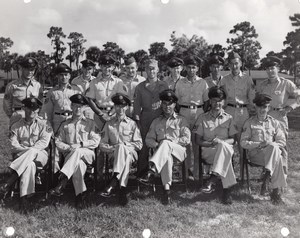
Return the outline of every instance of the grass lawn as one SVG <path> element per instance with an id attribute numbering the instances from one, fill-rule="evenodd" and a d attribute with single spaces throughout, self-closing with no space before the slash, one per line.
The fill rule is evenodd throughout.
<path id="1" fill-rule="evenodd" d="M 170 206 L 161 205 L 160 197 L 163 189 L 159 187 L 155 193 L 144 187 L 138 193 L 135 187 L 131 188 L 129 205 L 123 208 L 118 205 L 116 197 L 108 199 L 100 198 L 96 193 L 90 194 L 91 207 L 78 211 L 74 207 L 74 196 L 71 191 L 62 198 L 59 204 L 54 205 L 51 201 L 43 201 L 33 205 L 33 211 L 26 215 L 20 214 L 18 210 L 18 199 L 14 197 L 0 208 L 0 237 L 5 237 L 4 232 L 5 228 L 11 226 L 15 228 L 15 237 L 28 237 L 32 238 L 53 237 L 106 237 L 142 237 L 142 231 L 146 228 L 151 230 L 151 237 L 169 238 L 178 237 L 201 237 L 210 238 L 217 237 L 228 238 L 251 237 L 255 238 L 282 237 L 281 229 L 286 226 L 290 232 L 289 237 L 300 238 L 300 188 L 299 184 L 300 174 L 300 109 L 290 114 L 290 131 L 288 144 L 289 156 L 289 168 L 288 187 L 283 196 L 286 205 L 275 206 L 271 204 L 269 200 L 263 199 L 257 196 L 261 184 L 251 180 L 252 195 L 248 194 L 246 189 L 241 186 L 237 186 L 234 192 L 234 203 L 229 206 L 225 206 L 220 203 L 221 190 L 208 196 L 203 194 L 198 190 L 185 192 L 182 188 L 178 187 L 173 188 L 172 198 L 173 202 Z M 8 121 L 2 110 L 1 105 L 0 114 L 0 180 L 3 181 L 10 157 L 9 144 L 7 138 Z M 256 168 L 250 168 L 252 177 L 258 178 L 260 170 Z M 41 197 L 37 196 L 36 200 Z"/>

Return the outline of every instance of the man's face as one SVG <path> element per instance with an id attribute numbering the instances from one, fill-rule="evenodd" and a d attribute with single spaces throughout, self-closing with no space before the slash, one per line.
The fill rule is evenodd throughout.
<path id="1" fill-rule="evenodd" d="M 271 66 L 267 68 L 266 71 L 268 75 L 268 77 L 272 79 L 273 78 L 277 78 L 278 76 L 278 68 L 275 66 Z"/>
<path id="2" fill-rule="evenodd" d="M 158 71 L 158 67 L 154 66 L 150 66 L 152 65 L 148 66 L 147 66 L 145 70 L 148 78 L 153 79 L 157 78 Z"/>
<path id="3" fill-rule="evenodd" d="M 34 110 L 30 108 L 26 107 L 24 107 L 25 115 L 25 119 L 28 120 L 33 120 L 38 116 L 39 110 L 40 109 L 36 109 Z"/>
<path id="4" fill-rule="evenodd" d="M 84 105 L 75 103 L 73 103 L 72 102 L 71 107 L 73 114 L 73 118 L 74 116 L 77 117 L 81 117 L 83 114 L 84 109 Z"/>
<path id="5" fill-rule="evenodd" d="M 65 72 L 63 73 L 59 73 L 57 77 L 58 77 L 59 83 L 64 84 L 65 84 L 69 83 L 70 77 L 71 76 L 70 73 Z"/>
<path id="6" fill-rule="evenodd" d="M 210 70 L 210 71 L 213 77 L 214 76 L 219 77 L 221 69 L 222 69 L 222 66 L 218 64 L 213 64 L 209 66 Z"/>
<path id="7" fill-rule="evenodd" d="M 137 72 L 137 66 L 136 62 L 134 62 L 130 64 L 125 66 L 126 73 L 128 77 L 135 77 Z"/>
<path id="8" fill-rule="evenodd" d="M 217 110 L 218 111 L 222 109 L 224 105 L 224 99 L 218 98 L 211 98 L 210 101 L 211 105 L 211 109 L 213 110 Z"/>
<path id="9" fill-rule="evenodd" d="M 36 69 L 35 67 L 30 67 L 28 68 L 22 67 L 22 76 L 23 78 L 28 80 L 32 78 L 34 76 Z"/>
<path id="10" fill-rule="evenodd" d="M 230 66 L 229 64 L 232 74 L 235 76 L 239 75 L 241 66 L 242 66 L 241 61 L 239 58 L 235 58 L 230 61 Z"/>
<path id="11" fill-rule="evenodd" d="M 161 104 L 162 110 L 165 115 L 171 115 L 173 114 L 175 109 L 176 103 L 168 101 L 162 101 Z"/>
<path id="12" fill-rule="evenodd" d="M 126 111 L 128 108 L 128 106 L 126 105 L 115 105 L 115 109 L 117 117 L 121 117 L 125 116 Z"/>
<path id="13" fill-rule="evenodd" d="M 187 75 L 190 79 L 191 78 L 195 77 L 197 72 L 198 72 L 199 67 L 195 65 L 187 65 L 186 67 Z"/>
<path id="14" fill-rule="evenodd" d="M 182 70 L 182 66 L 180 65 L 172 68 L 170 66 L 169 69 L 173 78 L 179 78 L 180 74 Z"/>
<path id="15" fill-rule="evenodd" d="M 86 67 L 83 67 L 82 70 L 83 77 L 88 78 L 90 78 L 94 70 L 94 67 L 90 66 Z"/>
<path id="16" fill-rule="evenodd" d="M 100 67 L 102 72 L 102 76 L 104 77 L 108 77 L 112 75 L 112 73 L 115 68 L 116 67 L 112 64 L 108 64 L 110 65 L 101 65 Z"/>
<path id="17" fill-rule="evenodd" d="M 261 106 L 257 106 L 256 104 L 255 108 L 256 106 L 257 115 L 260 117 L 266 117 L 267 114 L 270 109 L 270 104 L 268 104 Z"/>

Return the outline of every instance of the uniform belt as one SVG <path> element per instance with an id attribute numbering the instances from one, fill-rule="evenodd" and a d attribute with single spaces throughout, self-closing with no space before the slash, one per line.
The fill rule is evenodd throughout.
<path id="1" fill-rule="evenodd" d="M 283 110 L 283 108 L 272 108 L 272 110 L 278 111 Z"/>
<path id="2" fill-rule="evenodd" d="M 60 112 L 55 112 L 56 115 L 60 115 L 67 116 L 72 115 L 72 112 L 64 112 L 58 113 Z"/>
<path id="3" fill-rule="evenodd" d="M 100 110 L 111 111 L 113 107 L 111 106 L 107 106 L 109 107 L 99 107 Z"/>
<path id="4" fill-rule="evenodd" d="M 180 107 L 192 109 L 200 108 L 204 106 L 202 105 L 188 105 L 190 106 L 184 105 L 180 105 Z"/>
<path id="5" fill-rule="evenodd" d="M 235 104 L 229 104 L 229 103 L 226 105 L 236 108 L 240 108 L 247 107 L 247 105 L 245 104 L 239 104 L 233 105 Z"/>
<path id="6" fill-rule="evenodd" d="M 14 107 L 13 110 L 16 111 L 22 110 L 22 107 Z"/>

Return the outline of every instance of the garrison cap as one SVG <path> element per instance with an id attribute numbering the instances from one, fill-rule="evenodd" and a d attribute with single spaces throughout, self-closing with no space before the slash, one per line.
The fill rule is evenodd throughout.
<path id="1" fill-rule="evenodd" d="M 146 59 L 145 66 L 146 67 L 154 67 L 158 68 L 158 61 L 154 59 L 148 59 L 147 61 Z"/>
<path id="2" fill-rule="evenodd" d="M 117 61 L 112 55 L 108 54 L 106 55 L 100 56 L 99 61 L 99 63 L 98 61 L 99 65 L 114 65 L 118 62 Z"/>
<path id="3" fill-rule="evenodd" d="M 91 60 L 88 59 L 81 61 L 82 66 L 86 68 L 89 67 L 94 67 L 97 65 Z"/>
<path id="4" fill-rule="evenodd" d="M 216 54 L 212 55 L 209 59 L 208 64 L 210 65 L 214 64 L 223 65 L 225 61 L 224 61 L 223 57 L 222 57 L 219 55 Z"/>
<path id="5" fill-rule="evenodd" d="M 167 63 L 167 65 L 171 68 L 173 68 L 184 64 L 183 60 L 177 57 L 174 57 L 170 59 Z"/>
<path id="6" fill-rule="evenodd" d="M 165 89 L 167 90 L 162 91 L 159 95 L 160 100 L 164 101 L 168 101 L 174 103 L 175 103 L 179 100 L 178 99 L 174 91 L 170 89 Z"/>
<path id="7" fill-rule="evenodd" d="M 38 63 L 36 59 L 32 57 L 24 57 L 19 64 L 21 66 L 24 68 L 33 68 L 38 66 Z"/>
<path id="8" fill-rule="evenodd" d="M 64 63 L 59 64 L 56 68 L 55 71 L 56 74 L 65 73 L 71 73 L 71 71 L 72 71 L 70 67 Z"/>
<path id="9" fill-rule="evenodd" d="M 130 57 L 126 59 L 125 59 L 124 63 L 126 66 L 132 64 L 132 63 L 136 63 L 136 61 L 134 57 Z"/>
<path id="10" fill-rule="evenodd" d="M 231 60 L 236 58 L 241 59 L 240 55 L 237 53 L 233 51 L 229 53 L 228 57 L 228 61 L 232 61 Z"/>
<path id="11" fill-rule="evenodd" d="M 274 66 L 278 66 L 281 62 L 280 58 L 279 58 L 275 56 L 270 56 L 268 57 L 267 57 L 265 65 L 267 68 L 270 67 Z"/>
<path id="12" fill-rule="evenodd" d="M 26 107 L 30 109 L 35 110 L 42 107 L 43 104 L 42 103 L 38 98 L 32 97 L 28 97 L 30 98 L 25 98 L 27 99 L 22 100 L 22 104 Z"/>
<path id="13" fill-rule="evenodd" d="M 198 58 L 200 57 L 194 56 L 189 56 L 184 59 L 184 64 L 187 65 L 193 65 L 198 66 L 200 63 L 201 65 L 202 59 Z"/>
<path id="14" fill-rule="evenodd" d="M 131 104 L 131 102 L 129 98 L 126 94 L 120 93 L 115 93 L 117 94 L 113 95 L 111 99 L 115 105 L 126 105 L 130 106 Z"/>
<path id="15" fill-rule="evenodd" d="M 272 97 L 270 95 L 258 93 L 257 95 L 256 93 L 255 99 L 254 97 L 253 103 L 257 105 L 255 106 L 262 106 L 268 104 L 269 104 L 272 99 Z"/>
<path id="16" fill-rule="evenodd" d="M 80 94 L 75 94 L 71 96 L 70 99 L 71 102 L 76 104 L 87 105 L 88 103 L 88 102 L 84 95 Z"/>

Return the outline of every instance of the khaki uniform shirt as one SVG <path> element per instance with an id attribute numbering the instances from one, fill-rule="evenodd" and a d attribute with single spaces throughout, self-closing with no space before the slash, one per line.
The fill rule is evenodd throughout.
<path id="1" fill-rule="evenodd" d="M 171 77 L 173 76 L 168 76 L 164 78 L 163 81 L 165 81 L 167 84 L 170 90 L 171 89 L 175 91 L 177 83 L 179 83 L 177 82 L 185 77 L 181 76 L 177 79 L 175 80 Z"/>
<path id="2" fill-rule="evenodd" d="M 97 77 L 91 76 L 88 80 L 84 79 L 82 75 L 81 75 L 77 77 L 72 80 L 72 84 L 77 86 L 82 93 L 83 94 L 85 95 L 87 90 L 88 89 L 90 84 L 92 80 L 96 78 Z"/>
<path id="3" fill-rule="evenodd" d="M 205 78 L 204 78 L 209 88 L 212 88 L 214 86 L 220 86 L 221 78 L 222 80 L 223 76 L 219 76 L 221 77 L 217 80 L 215 80 L 211 77 L 213 76 L 209 76 Z"/>
<path id="4" fill-rule="evenodd" d="M 132 102 L 133 100 L 136 86 L 140 83 L 146 80 L 144 77 L 137 74 L 135 78 L 129 78 L 125 76 L 121 77 L 122 80 L 124 85 L 124 90 L 129 97 Z"/>

